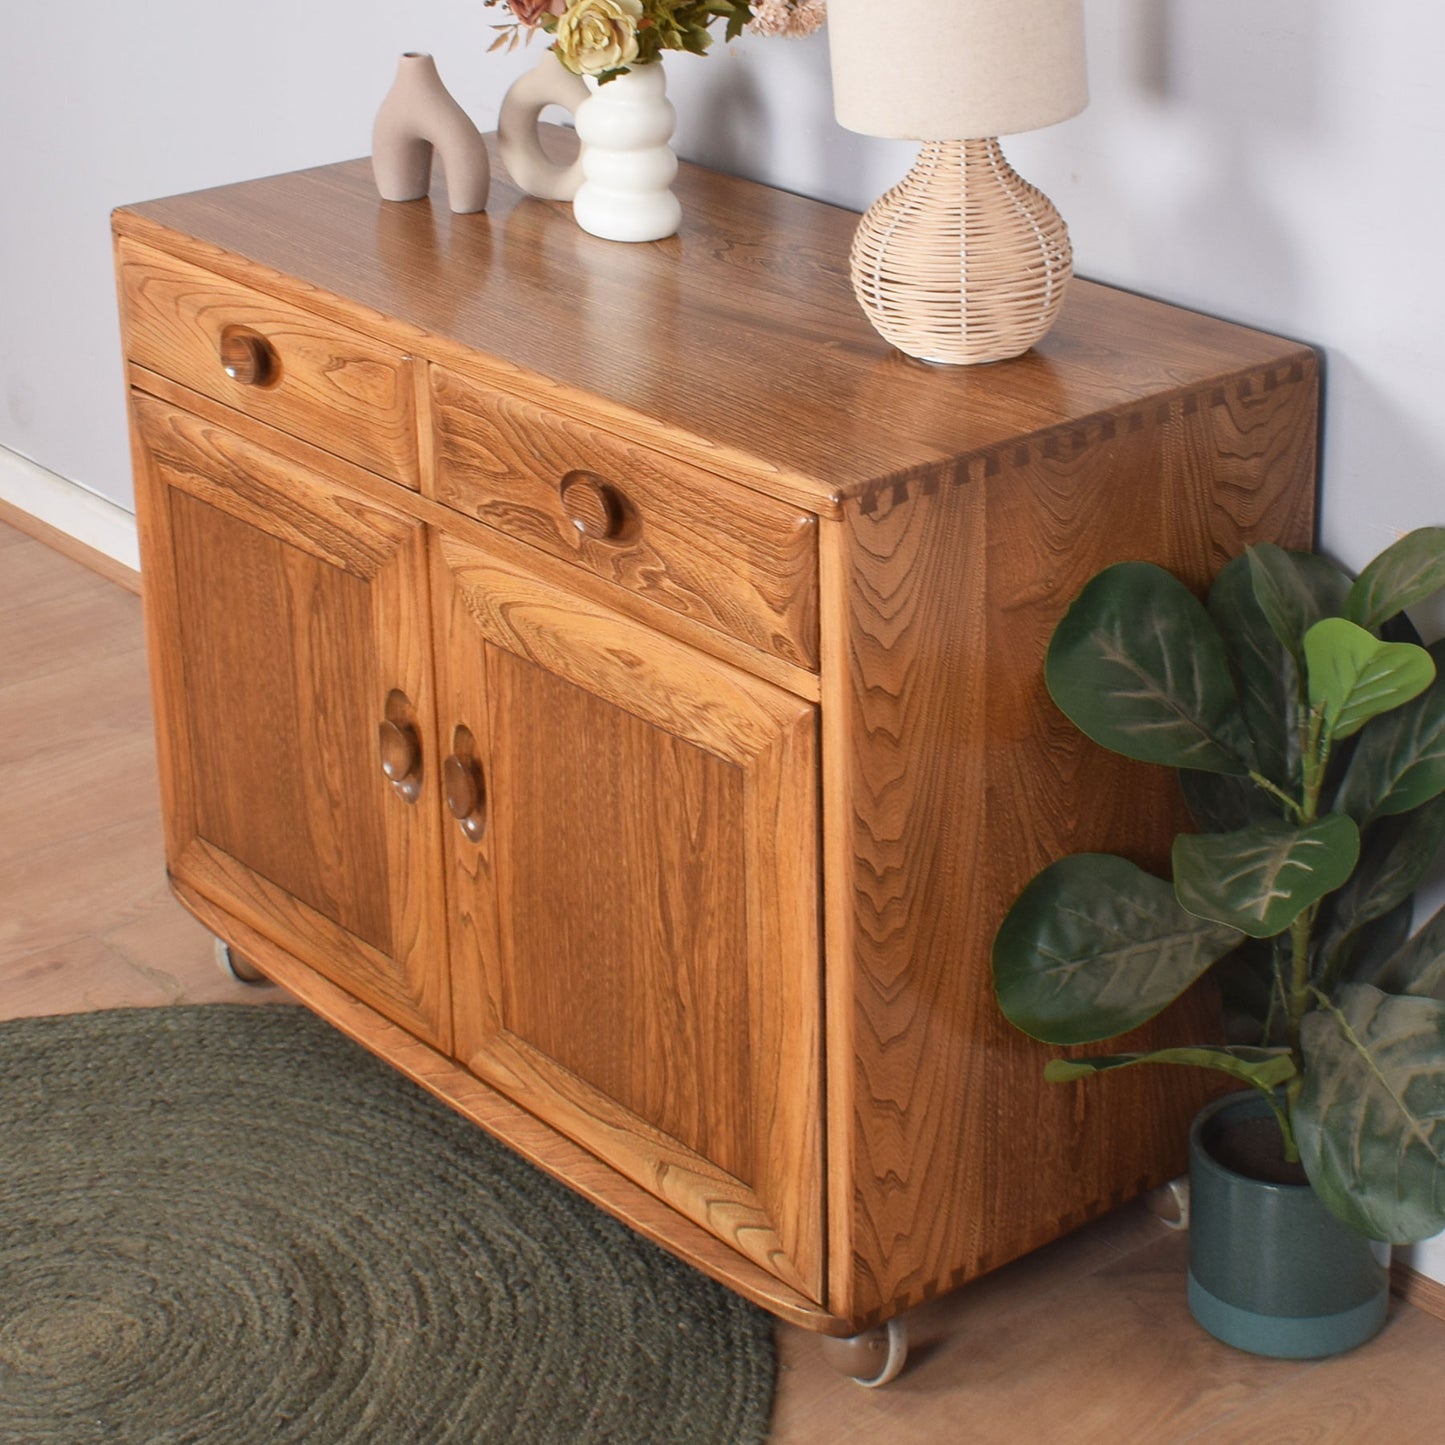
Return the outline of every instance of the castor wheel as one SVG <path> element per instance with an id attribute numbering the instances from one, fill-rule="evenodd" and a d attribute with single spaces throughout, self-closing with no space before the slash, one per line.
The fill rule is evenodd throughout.
<path id="1" fill-rule="evenodd" d="M 1174 1230 L 1187 1230 L 1190 1222 L 1190 1193 L 1188 1176 L 1179 1176 L 1148 1192 L 1144 1197 L 1145 1206 L 1167 1227 Z"/>
<path id="2" fill-rule="evenodd" d="M 218 937 L 214 942 L 214 954 L 217 965 L 222 973 L 233 980 L 252 985 L 268 985 L 271 981 L 245 957 L 235 950 L 224 940 Z"/>
<path id="3" fill-rule="evenodd" d="M 895 1379 L 906 1363 L 908 1351 L 908 1334 L 904 1317 L 895 1317 L 882 1326 L 845 1338 L 825 1337 L 822 1342 L 824 1356 L 831 1367 L 867 1388 L 878 1388 Z"/>

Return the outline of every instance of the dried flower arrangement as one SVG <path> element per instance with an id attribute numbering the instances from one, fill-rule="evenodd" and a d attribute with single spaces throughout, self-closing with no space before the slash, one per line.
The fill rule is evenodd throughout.
<path id="1" fill-rule="evenodd" d="M 512 18 L 497 27 L 499 34 L 491 49 L 511 49 L 541 31 L 554 37 L 552 47 L 562 65 L 574 73 L 606 81 L 634 66 L 657 61 L 665 49 L 705 54 L 712 41 L 711 27 L 722 21 L 728 41 L 747 31 L 761 35 L 797 37 L 811 33 L 824 23 L 826 0 L 483 0 L 487 6 L 501 5 Z"/>

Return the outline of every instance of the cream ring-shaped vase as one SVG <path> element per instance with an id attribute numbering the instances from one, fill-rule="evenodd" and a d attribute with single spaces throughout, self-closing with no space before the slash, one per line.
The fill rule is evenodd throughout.
<path id="1" fill-rule="evenodd" d="M 572 201 L 584 179 L 580 158 L 569 165 L 559 164 L 545 153 L 539 137 L 539 117 L 548 105 L 557 105 L 574 114 L 588 98 L 589 90 L 583 79 L 564 68 L 550 49 L 536 67 L 519 78 L 508 90 L 501 105 L 498 126 L 498 150 L 503 164 L 514 182 L 529 195 L 547 200 Z"/>

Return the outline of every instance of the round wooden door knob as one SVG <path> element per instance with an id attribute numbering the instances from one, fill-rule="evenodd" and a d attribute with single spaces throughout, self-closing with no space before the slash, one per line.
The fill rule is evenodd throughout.
<path id="1" fill-rule="evenodd" d="M 219 350 L 221 364 L 229 377 L 240 384 L 250 386 L 267 386 L 279 375 L 279 359 L 270 342 L 259 334 L 241 326 L 227 326 L 220 335 Z"/>
<path id="2" fill-rule="evenodd" d="M 457 821 L 463 834 L 471 841 L 479 842 L 485 827 L 485 789 L 480 766 L 475 758 L 461 756 L 453 752 L 443 763 L 443 790 L 449 812 Z"/>
<path id="3" fill-rule="evenodd" d="M 627 513 L 625 504 L 619 492 L 609 483 L 592 473 L 578 470 L 568 473 L 559 484 L 559 495 L 566 515 L 576 529 L 585 537 L 599 541 L 611 541 L 619 538 L 625 526 Z"/>
<path id="4" fill-rule="evenodd" d="M 415 803 L 421 792 L 422 754 L 420 738 L 412 726 L 387 719 L 380 723 L 378 733 L 380 759 L 382 772 L 397 792 L 409 803 Z"/>

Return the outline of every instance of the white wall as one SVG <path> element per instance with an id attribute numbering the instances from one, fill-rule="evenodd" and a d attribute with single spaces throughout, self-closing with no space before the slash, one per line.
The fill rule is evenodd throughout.
<path id="1" fill-rule="evenodd" d="M 1445 522 L 1445 301 L 1434 281 L 1445 227 L 1441 158 L 1445 145 L 1445 6 L 1431 0 L 1088 0 L 1092 106 L 1075 121 L 1007 144 L 1016 167 L 1053 197 L 1070 223 L 1081 273 L 1310 341 L 1327 352 L 1327 388 L 1321 545 L 1354 568 L 1407 528 Z M 402 49 L 431 49 L 448 84 L 485 130 L 509 81 L 538 54 L 485 55 L 496 13 L 475 0 L 251 0 L 244 8 L 162 0 L 124 7 L 107 0 L 49 0 L 14 7 L 0 51 L 0 444 L 127 507 L 131 503 L 106 212 L 116 204 L 367 153 L 371 118 Z M 831 120 L 825 39 L 743 42 L 706 60 L 670 59 L 670 90 L 681 114 L 676 146 L 684 156 L 860 209 L 905 171 L 914 147 L 847 135 Z M 1419 618 L 1433 636 L 1445 630 L 1445 607 Z M 1421 1261 L 1445 1280 L 1445 1243 Z"/>
<path id="2" fill-rule="evenodd" d="M 5 44 L 0 44 L 0 444 L 127 507 L 132 505 L 108 220 L 115 205 L 368 153 L 372 116 L 404 49 L 431 49 L 449 86 L 487 129 L 509 77 L 534 64 L 535 56 L 485 56 L 495 13 L 474 0 L 250 0 L 243 6 L 162 0 L 127 6 L 107 0 L 6 0 Z"/>

